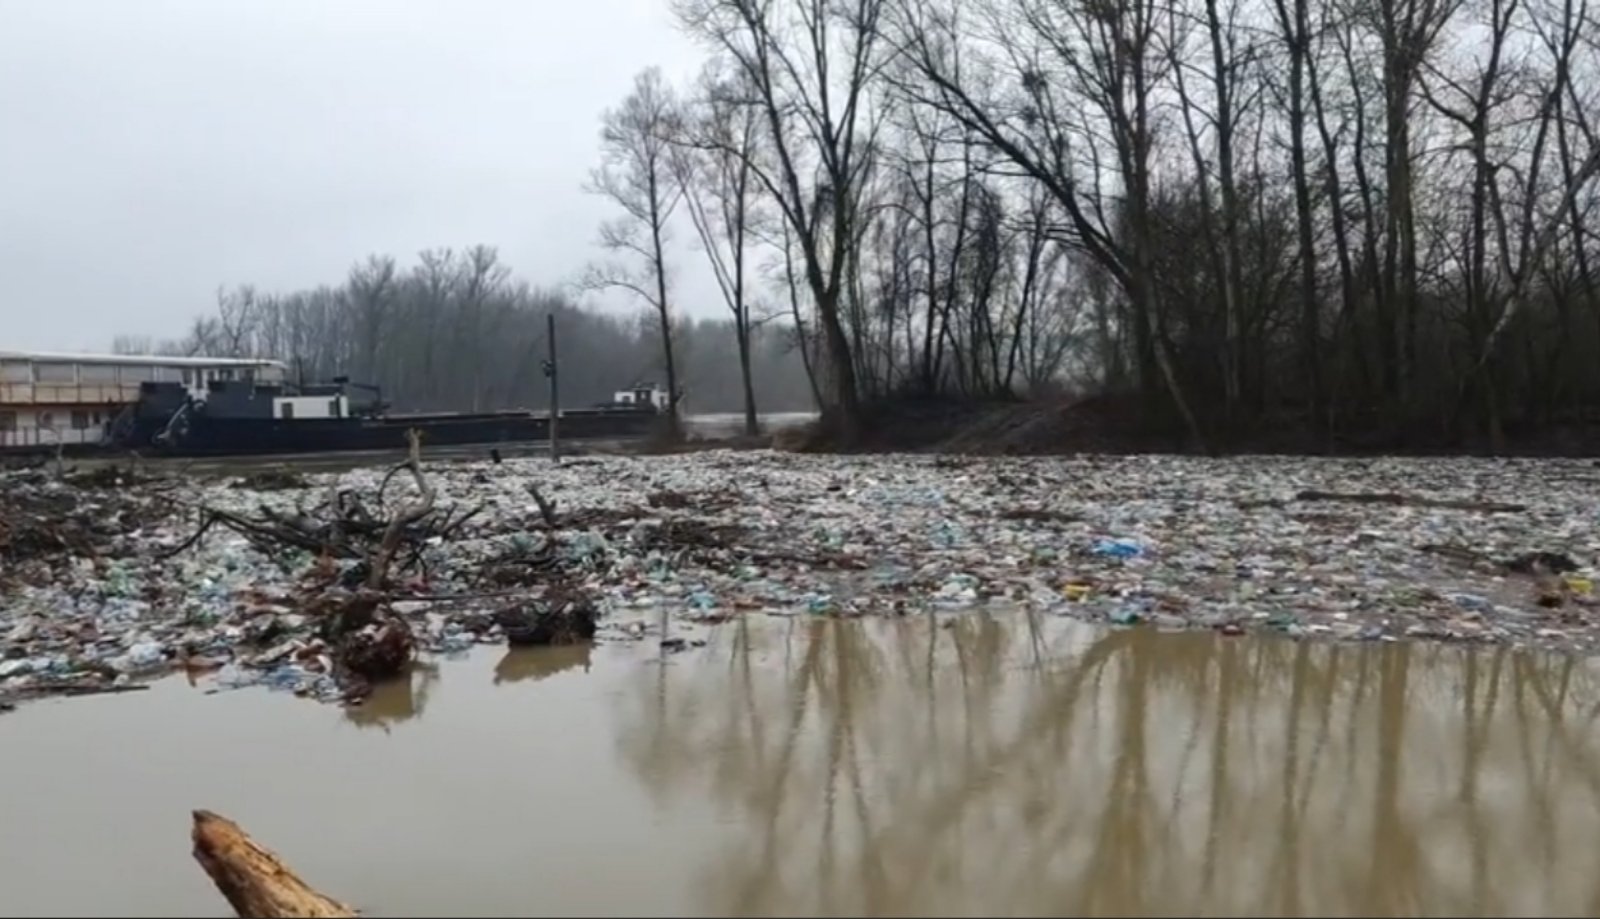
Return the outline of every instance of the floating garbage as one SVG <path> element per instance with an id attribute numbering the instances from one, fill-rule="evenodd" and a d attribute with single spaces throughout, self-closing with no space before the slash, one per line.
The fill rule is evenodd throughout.
<path id="1" fill-rule="evenodd" d="M 141 641 L 129 647 L 125 653 L 114 660 L 113 665 L 118 671 L 126 673 L 139 673 L 154 669 L 166 663 L 166 649 L 160 642 L 150 641 Z"/>
<path id="2" fill-rule="evenodd" d="M 1091 550 L 1094 555 L 1120 559 L 1125 559 L 1138 557 L 1144 553 L 1144 546 L 1137 540 L 1126 537 L 1116 539 L 1103 539 L 1096 542 Z"/>
<path id="3" fill-rule="evenodd" d="M 1600 553 L 1600 478 L 1588 463 L 1562 460 L 1131 457 L 999 458 L 959 463 L 923 456 L 831 456 L 713 451 L 649 457 L 598 457 L 578 467 L 510 457 L 499 463 L 423 464 L 436 497 L 426 518 L 408 526 L 371 603 L 409 626 L 410 641 L 371 649 L 376 664 L 518 639 L 543 640 L 537 616 L 560 597 L 586 611 L 571 635 L 598 640 L 658 639 L 661 616 L 716 622 L 743 614 L 808 616 L 1029 611 L 1144 627 L 1271 631 L 1312 640 L 1444 640 L 1600 650 L 1600 599 L 1593 590 Z M 203 662 L 216 685 L 269 686 L 323 698 L 338 681 L 331 627 L 365 591 L 385 522 L 418 494 L 409 476 L 382 467 L 265 477 L 57 479 L 41 472 L 0 473 L 0 699 L 46 691 L 56 681 L 136 681 Z"/>

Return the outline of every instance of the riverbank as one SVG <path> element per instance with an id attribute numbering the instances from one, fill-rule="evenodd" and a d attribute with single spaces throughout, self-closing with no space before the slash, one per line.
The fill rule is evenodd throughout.
<path id="1" fill-rule="evenodd" d="M 1351 641 L 1427 640 L 1540 647 L 1588 654 L 1600 649 L 1600 611 L 1593 586 L 1600 552 L 1600 468 L 1566 460 L 1112 457 L 968 459 L 944 456 L 822 456 L 763 451 L 711 451 L 663 456 L 582 458 L 554 467 L 545 459 L 423 464 L 435 501 L 430 524 L 411 530 L 378 600 L 407 625 L 423 655 L 506 642 L 510 612 L 522 615 L 577 598 L 599 614 L 599 640 L 691 645 L 680 630 L 743 617 L 920 616 L 1015 610 L 1118 626 L 1274 633 Z M 212 675 L 227 686 L 264 685 L 337 700 L 325 601 L 368 575 L 362 551 L 310 551 L 304 543 L 279 544 L 229 520 L 311 527 L 340 506 L 339 527 L 351 527 L 355 505 L 381 521 L 408 502 L 412 484 L 378 467 L 290 476 L 122 478 L 108 470 L 59 482 L 40 470 L 0 480 L 0 698 L 121 689 L 172 669 Z"/>
<path id="2" fill-rule="evenodd" d="M 1287 410 L 1258 416 L 1233 428 L 1208 427 L 1204 445 L 1194 442 L 1180 418 L 1153 415 L 1135 397 L 1102 397 L 996 401 L 975 401 L 947 397 L 900 398 L 864 407 L 865 423 L 849 437 L 825 421 L 791 426 L 776 439 L 784 448 L 813 453 L 932 453 L 997 456 L 1129 455 L 1306 456 L 1389 457 L 1507 456 L 1563 458 L 1600 458 L 1600 425 L 1595 418 L 1570 417 L 1506 423 L 1499 444 L 1480 432 L 1454 430 L 1441 419 L 1407 419 L 1372 410 L 1343 413 L 1327 435 L 1314 429 L 1302 411 Z"/>

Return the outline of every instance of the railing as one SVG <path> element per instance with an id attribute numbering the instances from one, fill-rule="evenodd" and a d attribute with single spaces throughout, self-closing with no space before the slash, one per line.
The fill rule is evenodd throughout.
<path id="1" fill-rule="evenodd" d="M 58 444 L 73 445 L 98 443 L 102 436 L 102 428 L 99 424 L 87 428 L 58 430 L 45 428 L 19 428 L 15 430 L 0 430 L 0 449 L 16 449 L 46 447 L 51 449 Z"/>
<path id="2" fill-rule="evenodd" d="M 66 403 L 92 405 L 111 403 L 123 404 L 138 401 L 140 386 L 136 383 L 121 384 L 115 383 L 20 383 L 0 383 L 0 403 L 24 406 L 33 405 L 57 405 Z"/>

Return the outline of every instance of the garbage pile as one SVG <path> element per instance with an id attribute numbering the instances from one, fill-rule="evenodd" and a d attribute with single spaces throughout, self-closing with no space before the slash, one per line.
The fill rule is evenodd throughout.
<path id="1" fill-rule="evenodd" d="M 1591 651 L 1600 646 L 1600 613 L 1593 587 L 1600 542 L 1600 468 L 1579 461 L 1126 457 L 964 459 L 957 457 L 835 457 L 764 452 L 707 452 L 665 456 L 443 463 L 245 478 L 74 481 L 36 472 L 0 476 L 0 699 L 64 692 L 117 691 L 174 668 L 212 674 L 217 687 L 265 685 L 328 700 L 353 700 L 418 654 L 451 654 L 481 643 L 553 643 L 652 637 L 679 648 L 685 631 L 740 615 L 913 615 L 1023 609 L 1116 625 L 1357 640 L 1440 639 Z"/>

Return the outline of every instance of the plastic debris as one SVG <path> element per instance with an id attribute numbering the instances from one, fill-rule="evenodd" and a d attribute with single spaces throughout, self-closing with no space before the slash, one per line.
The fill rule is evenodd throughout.
<path id="1" fill-rule="evenodd" d="M 1127 457 L 1002 458 L 959 464 L 921 456 L 827 456 L 717 451 L 666 456 L 606 457 L 558 468 L 541 459 L 427 464 L 441 517 L 406 543 L 382 599 L 410 625 L 417 652 L 447 654 L 531 632 L 533 622 L 497 612 L 546 610 L 556 591 L 575 592 L 594 608 L 596 640 L 660 640 L 662 616 L 711 623 L 742 615 L 908 615 L 1021 610 L 1160 629 L 1266 630 L 1306 639 L 1388 641 L 1406 638 L 1600 650 L 1600 599 L 1593 590 L 1600 550 L 1600 472 L 1586 462 L 1558 460 Z M 266 544 L 226 525 L 202 528 L 198 507 L 249 517 L 308 518 L 335 495 L 361 496 L 375 516 L 394 511 L 411 483 L 396 476 L 381 503 L 386 467 L 254 479 L 239 472 L 216 478 L 54 477 L 40 472 L 0 473 L 0 700 L 72 686 L 111 686 L 181 668 L 208 674 L 217 687 L 261 686 L 333 698 L 333 658 L 321 634 L 330 612 L 311 601 L 329 590 L 357 591 L 366 576 L 363 553 Z M 1402 495 L 1402 500 L 1300 500 L 1305 495 Z M 531 485 L 548 500 L 554 523 L 530 496 Z"/>
<path id="2" fill-rule="evenodd" d="M 1103 539 L 1095 543 L 1092 551 L 1095 555 L 1121 559 L 1135 558 L 1143 554 L 1144 548 L 1139 541 L 1128 538 Z"/>

